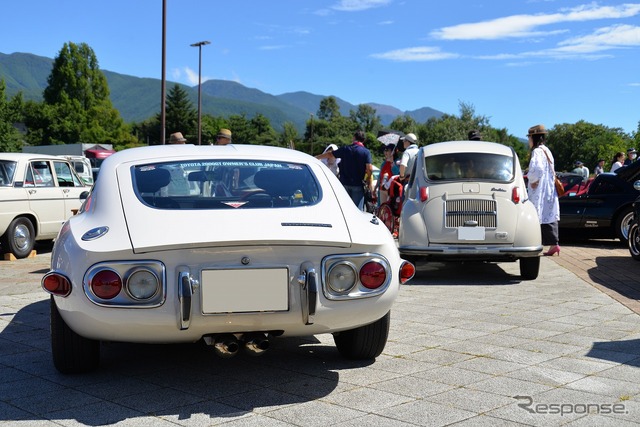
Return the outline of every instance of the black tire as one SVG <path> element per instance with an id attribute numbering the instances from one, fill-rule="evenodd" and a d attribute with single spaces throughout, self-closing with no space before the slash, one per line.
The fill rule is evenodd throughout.
<path id="1" fill-rule="evenodd" d="M 10 252 L 18 259 L 25 258 L 30 254 L 34 247 L 35 243 L 35 230 L 33 224 L 28 218 L 22 217 L 16 217 L 10 224 L 3 237 L 2 243 L 4 250 Z"/>
<path id="2" fill-rule="evenodd" d="M 388 336 L 390 323 L 390 311 L 385 316 L 371 324 L 350 330 L 334 333 L 334 341 L 339 352 L 344 358 L 355 360 L 367 360 L 374 359 L 382 353 L 386 344 Z"/>
<path id="3" fill-rule="evenodd" d="M 523 280 L 534 280 L 538 277 L 540 264 L 540 257 L 527 257 L 525 258 L 521 258 L 519 262 L 520 270 L 520 274 Z"/>
<path id="4" fill-rule="evenodd" d="M 633 259 L 640 262 L 640 228 L 637 222 L 638 221 L 634 221 L 631 226 L 629 230 L 628 239 L 628 245 L 629 251 Z"/>
<path id="5" fill-rule="evenodd" d="M 628 240 L 630 226 L 631 226 L 634 216 L 632 207 L 628 207 L 624 208 L 616 218 L 615 223 L 615 230 L 616 236 L 620 241 L 626 245 Z"/>
<path id="6" fill-rule="evenodd" d="M 100 345 L 99 341 L 85 338 L 80 336 L 70 329 L 61 316 L 54 301 L 54 297 L 51 295 L 50 304 L 50 310 L 51 346 L 54 365 L 58 371 L 64 374 L 81 373 L 89 372 L 98 368 L 100 356 Z"/>

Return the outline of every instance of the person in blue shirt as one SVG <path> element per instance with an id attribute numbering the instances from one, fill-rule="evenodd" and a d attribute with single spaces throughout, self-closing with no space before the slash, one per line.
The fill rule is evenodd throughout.
<path id="1" fill-rule="evenodd" d="M 341 159 L 340 164 L 340 174 L 339 178 L 344 187 L 358 208 L 364 211 L 364 206 L 365 184 L 368 188 L 372 195 L 374 191 L 373 184 L 373 176 L 372 157 L 370 152 L 364 145 L 365 139 L 365 135 L 363 131 L 359 130 L 354 135 L 352 145 L 340 147 L 336 150 L 328 151 L 317 156 L 318 159 L 332 158 Z"/>

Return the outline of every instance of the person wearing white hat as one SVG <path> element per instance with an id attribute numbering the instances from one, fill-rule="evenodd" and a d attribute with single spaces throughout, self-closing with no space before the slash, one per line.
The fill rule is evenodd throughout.
<path id="1" fill-rule="evenodd" d="M 329 156 L 331 157 L 322 158 L 321 160 L 338 178 L 339 174 L 339 164 L 342 159 Z M 329 144 L 322 153 L 324 153 L 336 151 L 338 148 L 336 144 Z"/>
<path id="2" fill-rule="evenodd" d="M 404 152 L 401 159 L 399 176 L 400 180 L 405 181 L 407 180 L 411 173 L 415 159 L 419 149 L 417 143 L 417 139 L 416 135 L 412 133 L 409 133 L 402 138 L 404 145 Z"/>

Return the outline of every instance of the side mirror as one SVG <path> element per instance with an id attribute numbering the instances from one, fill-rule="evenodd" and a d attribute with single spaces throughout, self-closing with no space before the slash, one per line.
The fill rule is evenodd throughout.
<path id="1" fill-rule="evenodd" d="M 90 191 L 84 191 L 80 194 L 79 199 L 82 200 L 86 200 L 88 197 L 90 193 L 88 192 Z"/>
<path id="2" fill-rule="evenodd" d="M 638 191 L 640 191 L 640 180 L 638 180 L 633 183 L 633 185 L 634 189 Z"/>

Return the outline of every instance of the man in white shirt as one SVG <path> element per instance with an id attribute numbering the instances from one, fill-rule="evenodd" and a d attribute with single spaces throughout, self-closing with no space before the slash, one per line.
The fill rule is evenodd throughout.
<path id="1" fill-rule="evenodd" d="M 573 171 L 571 172 L 582 175 L 583 179 L 583 182 L 587 182 L 589 178 L 589 169 L 579 160 L 578 159 L 575 163 L 575 167 Z"/>
<path id="2" fill-rule="evenodd" d="M 405 180 L 410 176 L 415 160 L 417 154 L 419 149 L 417 143 L 417 138 L 415 134 L 409 133 L 402 138 L 404 146 L 404 153 L 403 153 L 399 169 L 399 177 L 401 181 Z"/>

